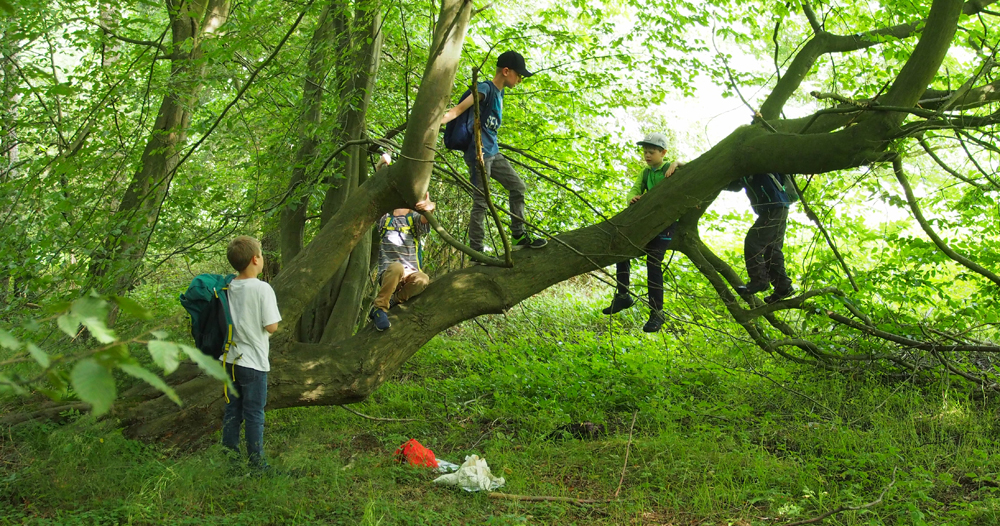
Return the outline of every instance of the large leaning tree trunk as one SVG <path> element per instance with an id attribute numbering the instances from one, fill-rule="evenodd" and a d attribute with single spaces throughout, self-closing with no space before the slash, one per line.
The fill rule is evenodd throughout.
<path id="1" fill-rule="evenodd" d="M 164 95 L 137 168 L 111 221 L 107 236 L 93 259 L 90 271 L 95 286 L 118 294 L 131 288 L 134 272 L 144 257 L 148 240 L 156 226 L 160 210 L 178 166 L 192 116 L 192 111 L 196 106 L 206 70 L 202 46 L 205 40 L 212 37 L 229 16 L 230 0 L 164 0 L 169 17 L 172 44 L 163 50 L 170 58 L 169 91 Z"/>
<path id="2" fill-rule="evenodd" d="M 949 120 L 933 110 L 914 117 L 915 108 L 935 104 L 921 99 L 950 47 L 964 9 L 962 0 L 934 0 L 926 19 L 919 24 L 923 31 L 910 57 L 879 100 L 879 111 L 826 112 L 802 119 L 779 119 L 782 101 L 771 105 L 763 119 L 737 130 L 648 193 L 642 200 L 606 221 L 556 236 L 544 250 L 515 252 L 512 268 L 482 266 L 464 269 L 440 277 L 419 296 L 391 312 L 392 330 L 382 334 L 368 328 L 340 341 L 307 342 L 297 337 L 296 323 L 312 306 L 320 287 L 340 269 L 380 215 L 392 208 L 414 204 L 427 191 L 440 119 L 450 93 L 471 7 L 467 2 L 444 1 L 423 79 L 408 126 L 400 162 L 380 170 L 356 189 L 302 251 L 284 267 L 273 283 L 285 322 L 272 339 L 272 370 L 269 377 L 269 410 L 297 406 L 346 404 L 363 400 L 432 337 L 448 327 L 481 314 L 502 312 L 555 283 L 641 254 L 641 247 L 672 222 L 680 220 L 679 247 L 714 286 L 732 315 L 764 349 L 780 347 L 768 339 L 761 318 L 808 353 L 809 343 L 789 335 L 790 329 L 773 315 L 788 304 L 798 304 L 826 291 L 812 291 L 770 306 L 741 307 L 729 290 L 740 278 L 708 249 L 697 235 L 697 218 L 727 184 L 741 177 L 764 172 L 820 174 L 893 159 L 898 155 L 889 149 L 894 141 L 914 129 L 912 125 Z M 218 384 L 190 365 L 168 378 L 184 401 L 182 409 L 152 388 L 135 388 L 113 410 L 130 436 L 185 444 L 220 426 L 223 401 Z M 991 85 L 963 93 L 995 98 Z"/>

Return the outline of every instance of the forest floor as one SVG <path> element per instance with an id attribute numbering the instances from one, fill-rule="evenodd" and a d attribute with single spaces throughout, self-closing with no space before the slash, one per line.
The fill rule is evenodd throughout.
<path id="1" fill-rule="evenodd" d="M 611 319 L 598 313 L 608 296 L 576 284 L 562 284 L 503 314 L 468 322 L 436 337 L 366 402 L 352 406 L 280 410 L 268 413 L 264 444 L 271 463 L 285 473 L 259 478 L 229 467 L 216 432 L 194 451 L 179 451 L 125 439 L 113 424 L 70 413 L 65 424 L 35 423 L 4 430 L 0 442 L 0 524 L 64 525 L 105 524 L 352 524 L 379 525 L 465 524 L 784 525 L 834 512 L 822 524 L 915 524 L 994 525 L 1000 523 L 999 402 L 945 376 L 935 381 L 889 380 L 862 370 L 850 376 L 814 370 L 772 359 L 735 337 L 690 323 L 650 336 L 640 331 L 646 312 L 637 306 Z M 460 464 L 467 455 L 480 455 L 505 482 L 504 494 L 598 500 L 594 503 L 503 500 L 432 483 L 436 472 L 394 462 L 394 450 L 412 437 L 446 460 Z"/>

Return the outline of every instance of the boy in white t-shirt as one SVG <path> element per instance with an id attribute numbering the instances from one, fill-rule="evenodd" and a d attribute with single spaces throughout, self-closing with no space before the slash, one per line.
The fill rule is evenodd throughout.
<path id="1" fill-rule="evenodd" d="M 231 375 L 239 396 L 229 397 L 224 411 L 222 440 L 223 447 L 239 452 L 240 428 L 245 421 L 245 435 L 250 465 L 255 469 L 266 470 L 268 466 L 263 454 L 264 408 L 267 396 L 267 374 L 270 369 L 269 360 L 269 336 L 276 331 L 281 319 L 274 292 L 270 285 L 257 279 L 264 265 L 260 242 L 251 236 L 239 236 L 230 243 L 227 250 L 227 258 L 238 274 L 228 287 L 228 299 L 234 326 L 233 342 L 227 354 L 223 356 L 227 373 Z"/>

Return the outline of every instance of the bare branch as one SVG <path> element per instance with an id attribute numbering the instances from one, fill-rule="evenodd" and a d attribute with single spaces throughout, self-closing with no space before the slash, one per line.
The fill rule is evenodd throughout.
<path id="1" fill-rule="evenodd" d="M 507 267 L 512 266 L 499 259 L 487 256 L 462 243 L 444 229 L 432 212 L 421 212 L 431 226 L 445 242 L 468 256 L 474 261 L 488 265 L 502 267 Z"/>
<path id="2" fill-rule="evenodd" d="M 984 352 L 995 353 L 1000 352 L 1000 346 L 966 345 L 945 345 L 937 343 L 930 343 L 918 341 L 895 334 L 880 330 L 874 327 L 862 324 L 856 321 L 831 311 L 829 311 L 825 314 L 830 318 L 835 321 L 871 335 L 889 341 L 908 347 L 921 350 L 932 351 L 961 352 Z"/>
<path id="3" fill-rule="evenodd" d="M 802 205 L 807 216 L 815 223 L 835 256 L 839 262 L 850 282 L 853 289 L 857 292 L 859 288 L 853 276 L 849 267 L 841 254 L 832 238 L 816 213 L 810 207 L 802 192 L 798 190 L 799 196 L 799 201 Z"/>
<path id="4" fill-rule="evenodd" d="M 856 507 L 842 506 L 823 514 L 813 518 L 801 521 L 797 521 L 785 524 L 784 526 L 798 526 L 817 523 L 833 515 L 847 511 L 856 511 L 871 508 L 881 503 L 886 493 L 892 488 L 896 481 L 896 468 L 894 468 L 892 481 L 883 490 L 876 500 L 866 504 Z"/>
<path id="5" fill-rule="evenodd" d="M 944 162 L 940 157 L 936 155 L 927 142 L 924 137 L 919 137 L 918 142 L 924 150 L 940 167 L 953 176 L 961 180 L 982 190 L 986 190 L 984 186 L 973 180 L 963 176 L 946 164 Z"/>
<path id="6" fill-rule="evenodd" d="M 943 253 L 953 260 L 972 271 L 992 281 L 1000 287 L 1000 276 L 990 271 L 956 252 L 942 240 L 925 219 L 917 203 L 907 178 L 903 170 L 901 155 L 893 160 L 893 167 L 896 177 L 903 189 L 908 203 L 915 218 L 926 234 Z"/>
<path id="7" fill-rule="evenodd" d="M 154 48 L 165 55 L 171 53 L 158 42 L 154 41 L 134 39 L 117 34 L 110 28 L 100 22 L 93 22 L 93 24 L 100 28 L 106 34 L 111 37 L 120 41 L 137 45 L 145 46 Z"/>

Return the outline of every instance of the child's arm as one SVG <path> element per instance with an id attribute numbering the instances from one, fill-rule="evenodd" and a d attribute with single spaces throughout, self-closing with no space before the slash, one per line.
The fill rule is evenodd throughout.
<path id="1" fill-rule="evenodd" d="M 472 95 L 463 99 L 460 103 L 449 110 L 445 113 L 441 121 L 441 126 L 453 120 L 466 111 L 471 106 L 474 99 Z M 485 96 L 477 91 L 476 96 L 480 100 Z"/>
<path id="2" fill-rule="evenodd" d="M 423 224 L 428 224 L 428 219 L 421 213 L 425 212 L 432 212 L 436 209 L 436 204 L 430 200 L 428 191 L 420 202 L 419 200 L 414 206 L 414 210 L 421 212 L 420 221 Z"/>
<path id="3" fill-rule="evenodd" d="M 643 180 L 644 170 L 639 172 L 640 173 L 626 197 L 626 202 L 628 206 L 636 202 L 640 197 L 642 193 Z"/>
<path id="4" fill-rule="evenodd" d="M 278 329 L 278 324 L 281 320 L 281 316 L 279 312 L 275 295 L 273 290 L 269 284 L 264 283 L 264 287 L 262 287 L 263 299 L 260 304 L 261 306 L 261 320 L 265 323 L 263 327 L 269 334 L 273 334 Z"/>

